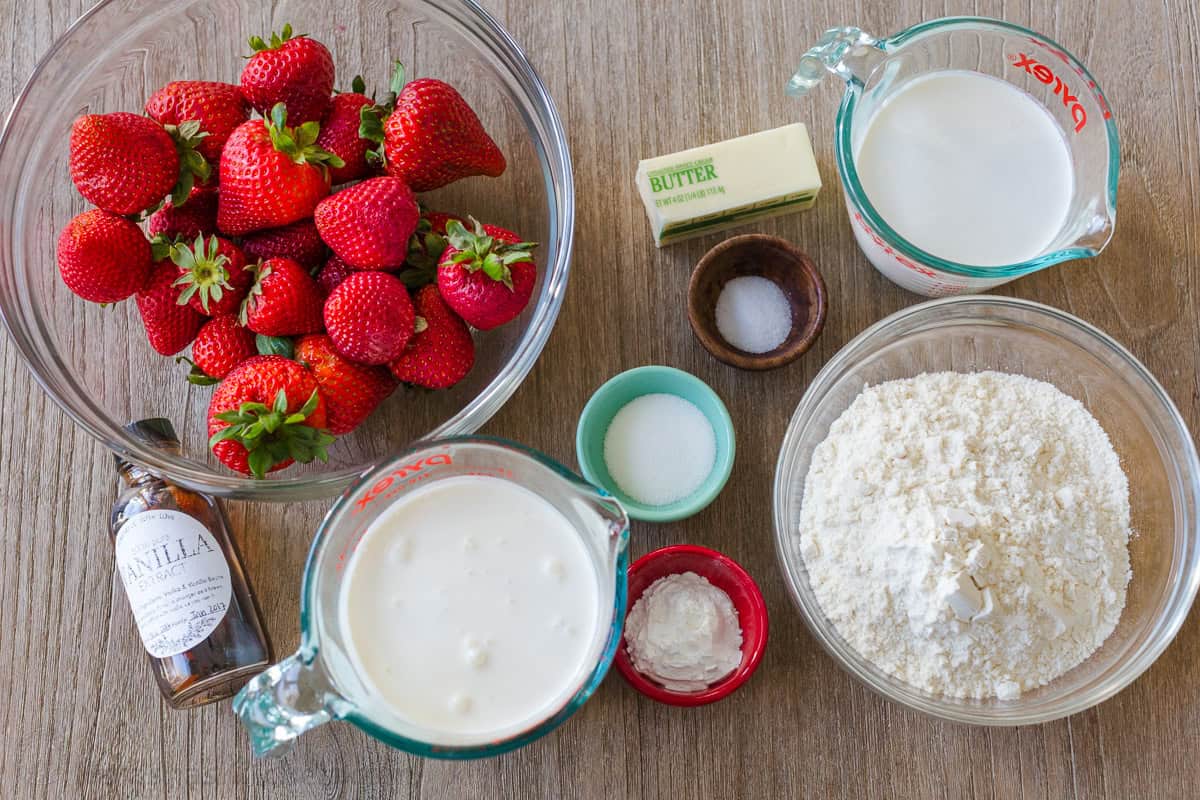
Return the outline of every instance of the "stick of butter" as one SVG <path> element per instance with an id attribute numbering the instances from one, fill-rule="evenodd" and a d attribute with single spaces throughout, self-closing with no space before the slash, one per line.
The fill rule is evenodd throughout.
<path id="1" fill-rule="evenodd" d="M 801 210 L 812 206 L 821 187 L 821 181 L 806 128 L 798 123 L 668 155 L 639 161 L 636 182 L 658 246 L 741 225 L 751 221 Z"/>

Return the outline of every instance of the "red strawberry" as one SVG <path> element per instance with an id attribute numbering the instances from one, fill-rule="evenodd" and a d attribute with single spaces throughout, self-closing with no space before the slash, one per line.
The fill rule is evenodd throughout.
<path id="1" fill-rule="evenodd" d="M 320 42 L 303 35 L 293 38 L 290 24 L 284 26 L 279 34 L 272 34 L 269 43 L 257 36 L 250 38 L 249 42 L 254 53 L 248 60 L 241 74 L 241 91 L 253 108 L 265 116 L 277 103 L 283 103 L 287 108 L 289 116 L 298 123 L 319 120 L 329 106 L 335 78 L 334 62 L 329 50 Z"/>
<path id="2" fill-rule="evenodd" d="M 239 364 L 257 354 L 254 334 L 239 323 L 237 314 L 225 314 L 211 319 L 202 326 L 192 344 L 192 370 L 188 377 L 189 382 L 198 385 L 209 385 L 217 383 Z M 189 360 L 181 356 L 176 361 Z"/>
<path id="3" fill-rule="evenodd" d="M 247 236 L 243 239 L 242 248 L 250 260 L 264 260 L 281 257 L 293 259 L 312 272 L 325 261 L 327 249 L 319 234 L 315 225 L 311 220 L 306 219 L 283 227 L 265 230 Z"/>
<path id="4" fill-rule="evenodd" d="M 194 149 L 200 140 L 196 125 L 167 128 L 150 118 L 126 112 L 80 116 L 73 124 L 70 139 L 70 169 L 73 182 L 83 197 L 103 210 L 122 215 L 137 214 L 157 204 L 169 193 L 178 198 L 187 198 L 195 178 L 206 180 L 209 175 L 209 165 Z"/>
<path id="5" fill-rule="evenodd" d="M 335 439 L 325 431 L 326 409 L 314 376 L 305 367 L 282 355 L 253 356 L 235 367 L 218 386 L 210 401 L 207 423 L 211 448 L 217 459 L 233 470 L 260 478 L 272 471 L 284 468 L 295 461 L 307 463 L 315 459 L 326 460 L 326 449 Z"/>
<path id="6" fill-rule="evenodd" d="M 416 229 L 409 241 L 405 267 L 397 276 L 411 289 L 416 289 L 435 281 L 438 263 L 448 244 L 446 237 L 446 225 L 453 220 L 466 224 L 464 219 L 450 213 L 423 210 Z"/>
<path id="7" fill-rule="evenodd" d="M 57 259 L 62 280 L 69 289 L 83 299 L 100 303 L 113 303 L 129 297 L 145 284 L 152 266 L 151 246 L 139 226 L 124 218 L 95 208 L 76 216 L 63 229 L 58 240 Z"/>
<path id="8" fill-rule="evenodd" d="M 151 236 L 161 234 L 168 239 L 181 238 L 189 242 L 199 235 L 208 235 L 216 232 L 217 198 L 216 192 L 196 184 L 185 203 L 177 207 L 168 198 L 162 208 L 150 215 L 147 224 L 147 229 Z"/>
<path id="9" fill-rule="evenodd" d="M 206 318 L 187 303 L 179 303 L 180 290 L 175 284 L 178 273 L 176 266 L 168 260 L 163 260 L 154 267 L 146 284 L 136 295 L 136 302 L 150 343 L 155 350 L 163 355 L 173 355 L 191 344 Z"/>
<path id="10" fill-rule="evenodd" d="M 504 156 L 486 132 L 473 110 L 453 87 L 437 79 L 423 78 L 408 83 L 398 94 L 394 110 L 384 122 L 384 152 L 388 174 L 401 178 L 416 192 L 430 191 L 462 178 L 475 175 L 500 176 L 507 167 Z"/>
<path id="11" fill-rule="evenodd" d="M 317 122 L 307 123 L 295 129 L 286 126 L 287 117 L 283 104 L 273 107 L 271 120 L 251 120 L 238 127 L 227 141 L 220 163 L 218 228 L 228 235 L 243 235 L 256 230 L 279 227 L 311 217 L 318 202 L 329 193 L 330 186 L 327 166 L 340 166 L 340 159 L 315 146 L 319 128 Z"/>
<path id="12" fill-rule="evenodd" d="M 175 81 L 165 85 L 152 95 L 145 105 L 145 113 L 162 124 L 178 126 L 189 120 L 197 120 L 201 131 L 207 134 L 196 146 L 196 150 L 213 166 L 219 162 L 221 152 L 232 131 L 250 118 L 250 107 L 238 86 L 226 83 L 207 81 Z"/>
<path id="13" fill-rule="evenodd" d="M 322 238 L 347 265 L 362 270 L 386 270 L 400 268 L 407 254 L 408 241 L 416 227 L 419 213 L 415 198 L 404 181 L 391 177 L 376 177 L 342 190 L 322 200 L 315 209 L 314 220 Z"/>
<path id="14" fill-rule="evenodd" d="M 356 271 L 348 266 L 334 254 L 329 259 L 326 264 L 316 276 L 316 280 L 323 292 L 327 295 L 348 276 Z"/>
<path id="15" fill-rule="evenodd" d="M 432 389 L 446 389 L 456 384 L 468 374 L 474 363 L 475 354 L 472 336 L 467 326 L 447 305 L 434 285 L 427 285 L 415 295 L 416 331 L 400 358 L 388 364 L 392 374 L 403 382 Z"/>
<path id="16" fill-rule="evenodd" d="M 460 222 L 452 221 L 447 226 L 449 246 L 440 259 L 437 276 L 437 284 L 442 296 L 450 307 L 469 324 L 480 330 L 489 330 L 510 321 L 520 314 L 531 298 L 537 275 L 530 251 L 535 247 L 534 243 L 522 242 L 516 234 L 496 226 L 474 223 L 474 231 L 468 231 Z"/>
<path id="17" fill-rule="evenodd" d="M 356 77 L 354 91 L 335 95 L 321 122 L 321 128 L 316 144 L 326 150 L 339 156 L 344 161 L 344 167 L 331 169 L 331 178 L 334 185 L 360 179 L 370 174 L 371 168 L 367 160 L 367 153 L 373 147 L 371 141 L 360 136 L 362 110 L 374 107 L 374 101 L 361 92 L 362 77 Z"/>
<path id="18" fill-rule="evenodd" d="M 384 367 L 362 365 L 347 360 L 338 353 L 328 335 L 310 335 L 297 340 L 295 347 L 295 359 L 309 368 L 315 377 L 326 404 L 328 430 L 333 434 L 340 435 L 350 432 L 365 420 L 373 411 L 396 388 L 396 381 Z"/>
<path id="19" fill-rule="evenodd" d="M 171 248 L 170 255 L 179 272 L 175 285 L 181 288 L 180 303 L 189 303 L 194 310 L 212 317 L 237 313 L 253 282 L 253 275 L 246 267 L 246 259 L 241 249 L 228 240 L 214 235 L 206 240 L 202 234 L 192 244 L 180 244 Z"/>
<path id="20" fill-rule="evenodd" d="M 399 356 L 414 332 L 414 312 L 411 300 L 403 284 L 393 276 L 382 272 L 366 271 L 348 276 L 331 292 L 324 305 L 324 320 L 326 329 L 339 353 L 351 360 L 363 364 L 377 365 L 386 364 Z"/>
<path id="21" fill-rule="evenodd" d="M 253 332 L 269 336 L 288 336 L 319 332 L 323 329 L 322 310 L 323 296 L 319 287 L 305 268 L 293 260 L 285 258 L 272 258 L 253 267 L 255 282 L 242 306 L 241 321 Z"/>

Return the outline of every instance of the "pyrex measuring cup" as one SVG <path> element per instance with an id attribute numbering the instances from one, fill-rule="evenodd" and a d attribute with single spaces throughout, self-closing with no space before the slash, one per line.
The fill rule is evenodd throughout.
<path id="1" fill-rule="evenodd" d="M 786 90 L 799 97 L 816 86 L 828 70 L 848 84 L 838 113 L 835 135 L 836 160 L 855 237 L 872 264 L 889 279 L 910 291 L 933 297 L 985 290 L 1063 261 L 1097 255 L 1111 238 L 1115 223 L 1119 146 L 1111 110 L 1099 86 L 1079 61 L 1055 42 L 1018 25 L 988 18 L 956 17 L 923 22 L 885 39 L 876 39 L 855 27 L 832 28 L 804 55 Z M 870 203 L 856 172 L 855 157 L 872 116 L 888 98 L 916 77 L 943 70 L 969 70 L 997 77 L 1025 91 L 1048 110 L 1064 132 L 1074 177 L 1074 190 L 1063 227 L 1042 252 L 1025 262 L 999 266 L 978 266 L 945 260 L 919 248 L 898 234 Z"/>
<path id="2" fill-rule="evenodd" d="M 312 546 L 304 574 L 301 601 L 302 644 L 298 652 L 253 679 L 234 699 L 234 709 L 249 733 L 254 753 L 259 756 L 283 747 L 309 729 L 335 719 L 345 719 L 372 736 L 392 746 L 418 755 L 455 759 L 490 756 L 525 745 L 559 725 L 589 698 L 608 670 L 620 640 L 625 612 L 628 557 L 628 520 L 619 503 L 546 456 L 510 442 L 482 437 L 462 437 L 420 444 L 369 471 L 339 499 L 324 520 Z M 586 664 L 594 665 L 579 675 L 576 688 L 563 705 L 518 733 L 481 744 L 433 744 L 445 738 L 396 717 L 376 701 L 355 670 L 339 613 L 340 589 L 350 557 L 367 528 L 400 496 L 431 483 L 465 475 L 491 476 L 514 482 L 545 499 L 571 523 L 585 545 L 597 575 L 599 613 Z"/>

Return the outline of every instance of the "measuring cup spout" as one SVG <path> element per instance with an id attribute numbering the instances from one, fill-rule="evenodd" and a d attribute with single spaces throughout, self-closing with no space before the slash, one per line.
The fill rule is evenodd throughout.
<path id="1" fill-rule="evenodd" d="M 254 678 L 238 693 L 233 702 L 233 709 L 248 732 L 254 756 L 279 755 L 287 751 L 299 735 L 334 718 L 330 707 L 339 697 L 313 655 L 301 651 L 274 665 Z"/>
<path id="2" fill-rule="evenodd" d="M 802 97 L 819 84 L 827 72 L 835 75 L 848 83 L 853 81 L 863 84 L 870 73 L 885 57 L 883 50 L 877 46 L 878 40 L 856 27 L 836 27 L 826 31 L 816 45 L 805 53 L 786 87 L 787 94 L 794 97 Z"/>

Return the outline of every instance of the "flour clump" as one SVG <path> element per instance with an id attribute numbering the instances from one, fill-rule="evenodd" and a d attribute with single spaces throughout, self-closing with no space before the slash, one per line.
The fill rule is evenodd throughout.
<path id="1" fill-rule="evenodd" d="M 1087 659 L 1114 630 L 1124 606 L 1131 573 L 1128 551 L 1130 516 L 1128 481 L 1106 432 L 1082 404 L 1047 383 L 1015 374 L 942 372 L 867 387 L 832 425 L 827 438 L 816 447 L 806 479 L 798 542 L 818 602 L 841 636 L 861 655 L 886 672 L 922 690 L 953 697 L 1011 699 L 1051 681 Z"/>

